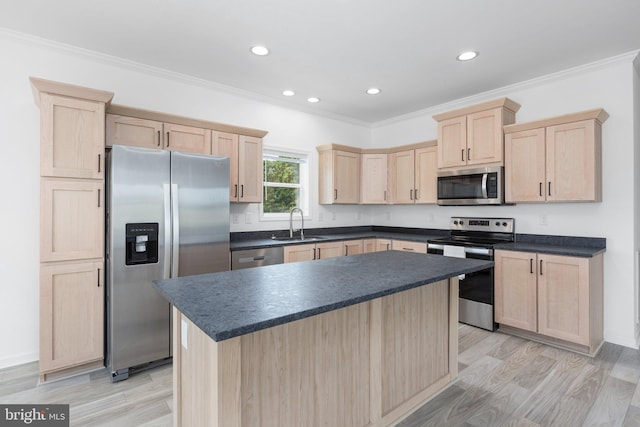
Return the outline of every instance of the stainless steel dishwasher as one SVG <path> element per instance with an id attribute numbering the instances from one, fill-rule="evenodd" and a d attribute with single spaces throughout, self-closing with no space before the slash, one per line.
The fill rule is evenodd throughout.
<path id="1" fill-rule="evenodd" d="M 284 262 L 284 247 L 271 247 L 266 248 L 232 251 L 231 254 L 231 266 L 232 270 L 270 265 L 276 264 L 280 264 Z"/>

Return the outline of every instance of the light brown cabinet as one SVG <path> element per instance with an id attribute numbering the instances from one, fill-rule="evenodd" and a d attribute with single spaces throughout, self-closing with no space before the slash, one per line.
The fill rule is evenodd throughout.
<path id="1" fill-rule="evenodd" d="M 42 262 L 64 261 L 97 258 L 104 258 L 104 182 L 100 180 L 89 180 L 50 178 L 42 178 L 41 183 L 41 243 L 40 256 Z"/>
<path id="2" fill-rule="evenodd" d="M 85 370 L 103 366 L 104 318 L 104 180 L 105 111 L 113 93 L 31 78 L 35 100 L 40 109 L 41 140 L 40 275 L 40 374 L 43 381 Z"/>
<path id="3" fill-rule="evenodd" d="M 390 239 L 381 239 L 367 239 L 363 240 L 363 252 L 366 253 L 376 252 L 387 251 L 391 250 L 391 246 L 392 242 Z"/>
<path id="4" fill-rule="evenodd" d="M 93 363 L 102 367 L 104 352 L 103 346 L 104 338 L 104 265 L 102 260 L 72 263 L 55 263 L 43 264 L 40 271 L 40 371 L 47 373 L 71 367 Z"/>
<path id="5" fill-rule="evenodd" d="M 387 169 L 388 155 L 383 153 L 362 153 L 361 155 L 360 204 L 384 204 L 388 203 Z"/>
<path id="6" fill-rule="evenodd" d="M 341 242 L 344 248 L 344 252 L 343 255 L 348 256 L 356 255 L 364 253 L 363 240 L 352 240 L 348 241 L 343 241 Z"/>
<path id="7" fill-rule="evenodd" d="M 514 125 L 505 127 L 505 200 L 510 203 L 521 202 L 557 202 L 602 201 L 602 171 L 601 124 L 609 117 L 603 109 L 598 109 L 530 123 Z"/>
<path id="8" fill-rule="evenodd" d="M 140 118 L 108 114 L 106 128 L 107 146 L 115 145 L 123 145 L 162 149 L 203 154 L 211 154 L 211 130 L 171 123 L 166 123 Z"/>
<path id="9" fill-rule="evenodd" d="M 391 249 L 397 251 L 413 252 L 418 253 L 427 254 L 427 247 L 426 243 L 421 242 L 398 240 L 392 240 Z"/>
<path id="10" fill-rule="evenodd" d="M 503 165 L 503 126 L 515 123 L 515 114 L 521 106 L 506 97 L 496 100 L 457 110 L 433 116 L 438 123 L 438 169 L 454 169 L 477 165 Z"/>
<path id="11" fill-rule="evenodd" d="M 86 99 L 76 99 L 49 93 L 39 93 L 41 137 L 40 164 L 41 176 L 54 177 L 64 177 L 90 179 L 104 179 L 104 124 L 105 106 L 104 102 L 97 102 Z"/>
<path id="12" fill-rule="evenodd" d="M 436 141 L 421 144 L 426 145 L 419 148 L 393 152 L 389 156 L 390 203 L 395 204 L 424 204 L 437 202 L 437 152 Z"/>
<path id="13" fill-rule="evenodd" d="M 331 144 L 317 147 L 319 154 L 319 204 L 357 204 L 360 200 L 360 156 L 359 149 L 353 149 L 349 147 Z"/>
<path id="14" fill-rule="evenodd" d="M 599 254 L 591 258 L 584 258 L 524 252 L 495 250 L 495 304 L 496 322 L 500 324 L 500 328 L 512 331 L 511 327 L 537 339 L 548 339 L 552 343 L 593 355 L 599 348 L 603 341 L 603 255 Z"/>
<path id="15" fill-rule="evenodd" d="M 345 249 L 344 242 L 336 241 L 338 242 L 326 242 L 313 244 L 289 245 L 284 247 L 284 263 L 287 263 L 303 261 L 309 261 L 319 259 L 331 258 L 345 255 Z"/>
<path id="16" fill-rule="evenodd" d="M 212 136 L 212 155 L 219 156 L 229 157 L 230 161 L 230 189 L 229 196 L 231 202 L 253 202 L 258 203 L 262 201 L 262 182 L 263 184 L 262 167 L 263 156 L 262 147 L 262 139 L 257 137 L 243 136 L 226 132 L 213 131 Z"/>

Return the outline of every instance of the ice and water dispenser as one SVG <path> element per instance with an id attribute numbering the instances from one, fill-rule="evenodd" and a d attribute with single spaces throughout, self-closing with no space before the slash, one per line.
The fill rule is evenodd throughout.
<path id="1" fill-rule="evenodd" d="M 126 226 L 126 265 L 135 265 L 153 263 L 158 262 L 158 233 L 159 227 L 158 223 L 128 223 Z"/>

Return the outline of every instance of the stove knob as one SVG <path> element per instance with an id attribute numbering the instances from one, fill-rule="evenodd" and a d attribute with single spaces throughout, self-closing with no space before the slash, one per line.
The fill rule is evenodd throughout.
<path id="1" fill-rule="evenodd" d="M 454 222 L 454 225 L 458 225 L 458 221 L 456 219 Z"/>
<path id="2" fill-rule="evenodd" d="M 496 226 L 500 226 L 500 222 L 496 222 L 495 224 Z"/>
<path id="3" fill-rule="evenodd" d="M 461 221 L 459 222 L 461 226 L 462 225 L 464 224 L 464 221 Z"/>
<path id="4" fill-rule="evenodd" d="M 505 227 L 507 227 L 507 222 L 503 222 L 502 225 Z"/>

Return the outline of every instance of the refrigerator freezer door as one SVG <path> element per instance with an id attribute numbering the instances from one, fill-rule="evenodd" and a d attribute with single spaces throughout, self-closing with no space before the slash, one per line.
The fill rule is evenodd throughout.
<path id="1" fill-rule="evenodd" d="M 170 155 L 168 151 L 152 150 L 134 147 L 113 146 L 110 156 L 109 169 L 109 203 L 108 290 L 108 362 L 112 373 L 145 363 L 169 357 L 170 353 L 170 305 L 152 286 L 152 280 L 167 277 L 169 257 L 169 213 Z M 157 262 L 126 265 L 126 224 L 157 224 L 157 244 Z M 146 234 L 145 229 L 135 228 L 133 230 L 143 235 L 142 240 Z"/>
<path id="2" fill-rule="evenodd" d="M 214 272 L 230 270 L 229 233 L 229 201 L 228 197 L 229 177 L 229 159 L 178 152 L 172 152 L 172 165 L 171 169 L 172 185 L 172 214 L 180 220 L 173 225 L 174 247 L 172 277 L 179 277 Z"/>

